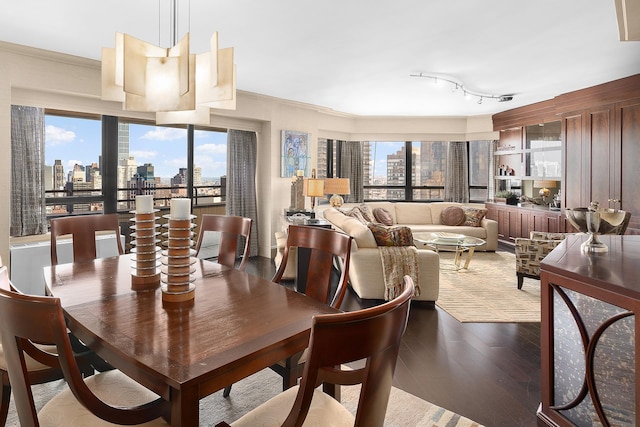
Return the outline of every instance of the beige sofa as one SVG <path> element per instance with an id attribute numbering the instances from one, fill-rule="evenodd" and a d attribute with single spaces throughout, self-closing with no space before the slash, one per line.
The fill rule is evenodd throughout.
<path id="1" fill-rule="evenodd" d="M 476 251 L 493 251 L 497 250 L 498 244 L 498 225 L 496 221 L 485 218 L 482 219 L 479 227 L 469 226 L 450 226 L 442 224 L 441 219 L 441 214 L 447 207 L 454 206 L 480 208 L 484 208 L 484 205 L 465 205 L 460 203 L 446 202 L 419 203 L 403 202 L 367 202 L 366 204 L 372 211 L 376 208 L 383 208 L 389 212 L 393 220 L 393 225 L 401 225 L 408 226 L 414 234 L 421 232 L 447 232 L 460 234 L 480 238 L 486 241 L 486 244 L 475 248 Z M 351 206 L 358 206 L 354 204 L 352 205 L 344 205 L 347 209 Z"/>
<path id="2" fill-rule="evenodd" d="M 384 299 L 384 284 L 381 259 L 374 236 L 367 226 L 355 218 L 345 215 L 334 208 L 328 207 L 321 211 L 321 215 L 337 229 L 354 237 L 353 249 L 350 266 L 350 284 L 360 298 Z M 497 222 L 484 218 L 479 227 L 461 226 L 447 226 L 440 223 L 440 213 L 447 207 L 462 204 L 441 202 L 428 203 L 392 202 L 369 202 L 365 204 L 371 209 L 383 208 L 389 212 L 395 225 L 406 225 L 414 232 L 437 232 L 442 231 L 458 233 L 481 238 L 488 242 L 484 245 L 475 250 L 495 251 L 497 247 L 498 233 Z M 420 246 L 417 241 L 421 294 L 416 300 L 434 301 L 438 299 L 439 285 L 439 257 L 434 251 Z M 347 209 L 359 205 L 346 203 L 341 209 Z"/>

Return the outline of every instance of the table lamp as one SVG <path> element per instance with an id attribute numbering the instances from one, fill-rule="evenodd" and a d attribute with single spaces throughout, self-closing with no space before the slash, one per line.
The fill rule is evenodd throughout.
<path id="1" fill-rule="evenodd" d="M 556 181 L 548 180 L 542 180 L 538 181 L 534 181 L 533 186 L 537 188 L 540 188 L 539 193 L 542 199 L 543 203 L 547 204 L 551 201 L 548 199 L 551 193 L 550 188 L 556 188 Z"/>
<path id="2" fill-rule="evenodd" d="M 315 197 L 323 197 L 325 194 L 325 180 L 316 178 L 315 169 L 312 169 L 312 178 L 304 179 L 303 188 L 303 195 L 307 196 L 311 198 L 311 210 L 313 211 L 315 207 Z"/>
<path id="3" fill-rule="evenodd" d="M 343 205 L 344 201 L 342 195 L 350 195 L 350 182 L 349 178 L 326 178 L 325 181 L 325 189 L 324 187 L 325 194 L 332 194 L 332 195 L 329 201 L 332 207 L 339 207 Z"/>

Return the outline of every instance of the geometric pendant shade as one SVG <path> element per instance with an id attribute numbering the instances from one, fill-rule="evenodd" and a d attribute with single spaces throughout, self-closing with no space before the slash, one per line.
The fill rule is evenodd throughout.
<path id="1" fill-rule="evenodd" d="M 210 44 L 210 51 L 199 55 L 189 53 L 189 32 L 185 35 L 181 41 L 171 48 L 162 48 L 122 33 L 116 33 L 116 48 L 102 48 L 102 99 L 123 102 L 123 109 L 131 111 L 156 112 L 156 122 L 160 124 L 183 123 L 206 125 L 210 123 L 210 108 L 236 109 L 236 90 L 233 48 L 218 49 L 217 33 L 213 33 Z"/>

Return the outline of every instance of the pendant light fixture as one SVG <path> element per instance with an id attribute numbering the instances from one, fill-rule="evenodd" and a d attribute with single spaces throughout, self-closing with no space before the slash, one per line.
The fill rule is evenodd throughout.
<path id="1" fill-rule="evenodd" d="M 176 44 L 177 24 L 177 11 L 176 0 L 171 0 L 173 11 L 171 48 L 163 48 L 138 39 L 127 34 L 116 33 L 115 48 L 102 48 L 102 100 L 123 102 L 123 109 L 130 111 L 155 112 L 157 124 L 170 124 L 181 123 L 206 125 L 210 123 L 210 108 L 229 109 L 236 109 L 236 92 L 234 54 L 233 48 L 218 49 L 218 32 L 212 35 L 210 42 L 210 51 L 202 54 L 191 54 L 189 48 L 190 34 L 188 33 Z"/>

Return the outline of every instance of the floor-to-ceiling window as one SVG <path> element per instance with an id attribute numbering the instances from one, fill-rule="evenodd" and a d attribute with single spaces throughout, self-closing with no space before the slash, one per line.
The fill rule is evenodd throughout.
<path id="1" fill-rule="evenodd" d="M 449 143 L 445 141 L 364 141 L 363 146 L 364 163 L 363 168 L 364 200 L 424 201 L 423 202 L 444 200 L 445 172 Z M 487 188 L 490 179 L 489 162 L 489 149 L 490 141 L 471 141 L 467 142 L 469 152 L 469 166 L 466 172 L 469 178 L 469 201 L 482 203 L 487 200 L 488 194 Z M 340 159 L 336 159 L 335 147 L 338 142 L 328 139 L 318 139 L 318 177 L 331 176 L 337 170 Z"/>
<path id="2" fill-rule="evenodd" d="M 100 116 L 79 115 L 69 112 L 47 111 L 45 117 L 46 126 L 45 141 L 45 184 L 48 217 L 95 212 L 103 212 L 102 180 L 108 174 L 116 177 L 116 211 L 135 209 L 135 194 L 153 194 L 157 208 L 168 206 L 171 198 L 192 195 L 196 205 L 224 202 L 224 185 L 226 174 L 226 130 L 199 128 L 194 130 L 191 145 L 186 126 L 173 127 L 120 119 L 117 124 L 117 143 L 108 148 L 114 159 L 113 163 L 103 162 L 103 126 L 115 126 L 101 120 Z"/>

